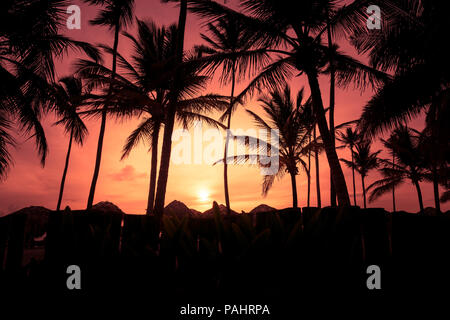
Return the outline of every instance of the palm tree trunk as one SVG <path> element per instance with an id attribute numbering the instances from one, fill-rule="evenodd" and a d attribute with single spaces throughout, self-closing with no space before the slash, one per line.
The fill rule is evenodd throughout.
<path id="1" fill-rule="evenodd" d="M 366 193 L 365 184 L 365 180 L 363 175 L 361 175 L 362 187 L 363 193 L 364 209 L 368 208 L 366 206 Z"/>
<path id="2" fill-rule="evenodd" d="M 96 186 L 100 169 L 104 137 L 106 125 L 107 109 L 108 105 L 106 103 L 103 108 L 97 149 L 96 159 L 93 176 L 90 189 L 87 206 L 87 210 L 90 210 L 92 207 L 94 199 Z M 113 50 L 112 61 L 112 69 L 111 80 L 115 79 L 116 69 L 117 55 L 117 51 L 119 39 L 119 27 L 120 26 L 116 25 L 115 30 Z M 112 82 L 109 87 L 107 102 L 112 93 Z"/>
<path id="3" fill-rule="evenodd" d="M 315 153 L 315 159 L 316 177 L 316 183 L 317 201 L 317 207 L 320 208 L 321 208 L 321 201 L 320 182 L 320 178 L 319 159 L 319 153 L 316 148 Z M 314 141 L 316 141 L 316 126 L 314 126 Z"/>
<path id="4" fill-rule="evenodd" d="M 310 172 L 311 166 L 311 150 L 309 150 L 308 155 L 308 167 L 307 184 L 307 207 L 310 207 L 310 202 L 311 178 Z M 309 144 L 311 144 L 311 135 L 309 135 Z"/>
<path id="5" fill-rule="evenodd" d="M 350 201 L 345 179 L 335 148 L 332 137 L 328 129 L 325 113 L 322 100 L 320 88 L 316 73 L 308 71 L 307 75 L 311 91 L 312 98 L 319 129 L 324 145 L 325 151 L 332 175 L 333 181 L 340 206 L 350 206 Z"/>
<path id="6" fill-rule="evenodd" d="M 393 208 L 393 212 L 396 212 L 396 206 L 395 191 L 395 186 L 393 186 L 392 191 Z M 393 155 L 393 169 L 395 166 L 395 155 Z"/>
<path id="7" fill-rule="evenodd" d="M 224 151 L 224 185 L 225 201 L 227 210 L 227 214 L 231 214 L 230 202 L 229 198 L 228 177 L 228 166 L 227 162 L 228 150 L 229 132 L 231 124 L 232 107 L 234 102 L 235 78 L 235 63 L 233 60 L 232 69 L 232 84 L 230 98 L 230 104 L 228 117 L 227 122 L 227 129 L 225 146 Z"/>
<path id="8" fill-rule="evenodd" d="M 67 172 L 68 168 L 71 151 L 73 139 L 73 131 L 72 129 L 70 136 L 70 138 L 67 153 L 65 162 L 65 166 L 63 172 L 60 188 L 56 211 L 60 211 L 60 208 L 62 200 L 65 182 Z"/>
<path id="9" fill-rule="evenodd" d="M 330 57 L 330 93 L 329 100 L 330 98 L 329 105 L 329 121 L 330 133 L 333 145 L 335 148 L 335 132 L 334 121 L 335 99 L 335 72 L 334 63 Z M 336 206 L 336 192 L 335 187 L 333 183 L 333 172 L 330 167 L 330 206 Z M 327 26 L 328 48 L 331 53 L 333 43 L 332 42 L 331 31 L 329 25 Z"/>
<path id="10" fill-rule="evenodd" d="M 160 127 L 160 124 L 156 124 L 152 134 L 152 144 L 151 167 L 150 178 L 149 191 L 147 209 L 147 214 L 151 214 L 153 210 L 155 195 L 156 180 L 157 172 L 157 167 L 158 147 L 158 143 Z"/>
<path id="11" fill-rule="evenodd" d="M 353 148 L 351 148 L 351 152 L 352 166 L 352 172 L 353 188 L 353 193 L 354 201 L 354 205 L 357 206 L 356 197 L 356 191 L 355 178 L 354 165 Z"/>
<path id="12" fill-rule="evenodd" d="M 154 210 L 156 216 L 160 219 L 162 216 L 164 208 L 165 197 L 167 185 L 169 169 L 170 161 L 173 128 L 174 128 L 175 115 L 174 111 L 168 113 L 168 117 L 164 128 L 163 143 L 161 156 L 161 160 L 158 178 Z"/>
<path id="13" fill-rule="evenodd" d="M 297 197 L 297 188 L 296 184 L 295 173 L 290 173 L 291 177 L 292 192 L 293 202 L 293 208 L 298 208 Z"/>
<path id="14" fill-rule="evenodd" d="M 173 130 L 174 126 L 176 110 L 179 97 L 179 93 L 177 87 L 180 77 L 177 72 L 175 75 L 175 85 L 170 100 L 166 122 L 164 129 L 163 143 L 162 150 L 160 167 L 157 186 L 154 211 L 160 222 L 163 214 L 168 177 L 169 170 Z M 187 12 L 187 0 L 180 0 L 180 11 L 178 24 L 177 45 L 177 51 L 176 53 L 177 63 L 181 64 L 183 59 L 184 40 Z"/>
<path id="15" fill-rule="evenodd" d="M 420 210 L 421 213 L 424 213 L 424 209 L 423 202 L 422 194 L 420 186 L 418 182 L 414 182 L 414 184 L 416 188 L 417 193 L 419 202 Z"/>
<path id="16" fill-rule="evenodd" d="M 439 188 L 437 168 L 435 166 L 432 170 L 433 178 L 433 189 L 435 205 L 435 208 L 438 214 L 440 214 L 441 213 L 440 206 Z"/>

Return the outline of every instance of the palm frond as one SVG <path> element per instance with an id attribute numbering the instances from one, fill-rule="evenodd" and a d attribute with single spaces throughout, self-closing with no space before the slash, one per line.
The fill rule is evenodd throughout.
<path id="1" fill-rule="evenodd" d="M 122 153 L 121 160 L 125 159 L 137 145 L 141 142 L 150 140 L 152 138 L 153 130 L 155 130 L 155 126 L 156 126 L 161 124 L 155 123 L 154 119 L 150 118 L 144 118 L 135 130 L 129 135 L 123 148 Z M 151 146 L 151 142 L 149 145 Z"/>

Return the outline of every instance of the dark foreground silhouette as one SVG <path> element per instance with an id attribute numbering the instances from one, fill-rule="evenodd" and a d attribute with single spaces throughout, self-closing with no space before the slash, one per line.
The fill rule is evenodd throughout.
<path id="1" fill-rule="evenodd" d="M 301 312 L 299 302 L 306 308 L 308 299 L 319 301 L 360 298 L 369 301 L 403 295 L 437 294 L 450 284 L 448 255 L 450 247 L 450 219 L 446 216 L 428 216 L 398 212 L 388 213 L 382 209 L 336 208 L 316 208 L 290 209 L 252 214 L 223 215 L 217 206 L 213 215 L 200 219 L 186 216 L 183 220 L 173 216 L 164 218 L 160 234 L 155 217 L 96 211 L 86 212 L 49 212 L 48 225 L 35 227 L 46 229 L 46 239 L 24 237 L 27 215 L 21 212 L 0 219 L 1 292 L 9 295 L 50 296 L 66 299 L 85 299 L 91 303 L 99 298 L 125 299 L 133 297 L 154 305 L 148 312 L 158 310 L 166 315 L 162 319 L 175 319 L 182 305 L 209 304 L 268 304 L 272 310 L 270 320 Z M 69 290 L 66 284 L 68 277 L 67 268 L 71 264 L 81 268 L 81 290 Z M 366 268 L 375 264 L 381 268 L 381 290 L 369 290 L 366 283 L 369 276 Z M 24 253 L 31 248 L 46 250 L 41 262 L 32 258 L 24 265 Z"/>

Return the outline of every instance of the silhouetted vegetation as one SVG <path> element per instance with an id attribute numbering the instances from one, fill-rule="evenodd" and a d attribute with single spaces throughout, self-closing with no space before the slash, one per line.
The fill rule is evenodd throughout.
<path id="1" fill-rule="evenodd" d="M 415 0 L 357 0 L 344 2 L 332 0 L 302 0 L 293 5 L 277 0 L 240 0 L 238 6 L 217 1 L 195 0 L 165 0 L 179 9 L 178 24 L 164 26 L 136 18 L 133 0 L 83 0 L 87 4 L 97 6 L 98 13 L 88 27 L 101 26 L 112 32 L 110 44 L 94 45 L 62 36 L 67 2 L 59 0 L 1 0 L 0 9 L 0 180 L 5 180 L 14 160 L 11 151 L 17 134 L 32 138 L 43 166 L 49 150 L 42 121 L 51 112 L 68 137 L 68 147 L 55 212 L 35 207 L 30 215 L 27 209 L 0 218 L 0 290 L 47 292 L 71 296 L 79 294 L 66 290 L 66 266 L 76 264 L 84 269 L 83 290 L 90 298 L 100 294 L 137 294 L 137 288 L 147 291 L 149 300 L 208 298 L 212 299 L 245 298 L 284 300 L 298 305 L 297 297 L 328 293 L 336 296 L 348 292 L 374 297 L 365 284 L 369 264 L 383 268 L 383 293 L 393 294 L 448 289 L 449 217 L 440 206 L 450 200 L 449 164 L 450 160 L 450 63 L 442 44 L 448 37 L 449 1 Z M 165 210 L 174 127 L 179 124 L 187 129 L 197 120 L 226 131 L 224 157 L 215 161 L 224 165 L 223 175 L 225 207 L 214 202 L 213 208 L 200 215 L 178 202 L 183 211 Z M 122 159 L 131 156 L 131 151 L 142 142 L 151 148 L 149 188 L 145 215 L 130 215 L 110 208 L 103 211 L 93 205 L 101 167 L 107 118 L 141 120 L 123 144 Z M 266 206 L 261 212 L 236 214 L 230 198 L 228 164 L 254 162 L 262 168 L 268 165 L 260 161 L 261 153 L 279 155 L 278 171 L 263 176 L 262 195 L 267 196 L 276 179 L 288 173 L 291 179 L 292 207 L 279 211 Z M 88 132 L 84 119 L 99 120 L 100 128 L 92 179 L 85 211 L 61 210 L 73 142 L 82 146 Z M 337 104 L 336 89 L 374 90 L 359 119 L 335 124 L 335 111 L 346 106 Z M 259 128 L 278 130 L 279 145 L 262 138 L 231 136 L 232 116 L 241 107 Z M 407 182 L 416 188 L 419 215 L 397 211 L 396 189 Z M 88 56 L 75 61 L 75 75 L 55 79 L 55 59 L 64 57 L 70 48 Z M 202 42 L 186 49 L 185 34 L 189 16 L 196 16 L 203 24 Z M 367 29 L 367 5 L 378 5 L 382 11 L 381 30 Z M 330 207 L 322 208 L 320 172 L 330 171 Z M 366 193 L 370 202 L 392 192 L 392 214 L 383 209 L 367 209 Z M 299 209 L 297 176 L 307 180 L 306 208 Z M 230 89 L 225 96 L 206 91 L 218 70 L 218 83 Z M 248 148 L 245 154 L 229 156 L 228 141 L 239 140 Z M 427 208 L 422 192 L 424 182 L 433 184 L 433 208 Z M 341 162 L 352 169 L 353 206 L 351 200 Z M 364 210 L 357 207 L 355 170 L 360 175 Z M 315 176 L 317 208 L 311 207 L 311 178 Z M 293 96 L 291 89 L 301 76 L 307 85 Z M 26 255 L 33 247 L 46 255 L 41 259 L 29 259 Z M 411 119 L 422 117 L 425 125 L 419 131 L 411 127 Z M 349 56 L 338 45 L 347 41 L 357 52 Z M 130 52 L 119 52 L 119 41 L 131 42 Z M 349 148 L 351 159 L 339 158 L 338 149 Z M 329 105 L 323 101 L 323 80 L 329 88 Z M 248 102 L 257 97 L 257 109 L 248 110 Z M 324 152 L 327 160 L 319 165 L 320 152 Z M 136 23 L 135 34 L 126 28 Z"/>

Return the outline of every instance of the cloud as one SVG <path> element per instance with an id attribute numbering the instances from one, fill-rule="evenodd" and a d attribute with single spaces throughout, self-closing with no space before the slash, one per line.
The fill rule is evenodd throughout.
<path id="1" fill-rule="evenodd" d="M 146 178 L 146 174 L 144 173 L 138 173 L 134 167 L 130 165 L 127 165 L 118 172 L 113 174 L 108 175 L 115 181 L 131 181 Z"/>

